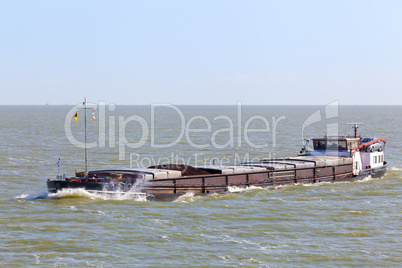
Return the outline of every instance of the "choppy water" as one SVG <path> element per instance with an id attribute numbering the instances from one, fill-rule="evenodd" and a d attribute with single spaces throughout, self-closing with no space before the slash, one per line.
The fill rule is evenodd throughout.
<path id="1" fill-rule="evenodd" d="M 180 106 L 186 123 L 195 116 L 204 116 L 211 124 L 211 132 L 189 132 L 188 137 L 195 144 L 210 145 L 205 148 L 193 148 L 185 136 L 172 147 L 160 148 L 151 145 L 150 137 L 141 148 L 125 147 L 124 160 L 119 160 L 120 116 L 139 115 L 146 121 L 151 135 L 151 110 L 149 106 L 117 106 L 114 111 L 106 110 L 105 147 L 89 149 L 89 169 L 109 167 L 128 167 L 132 164 L 178 157 L 193 164 L 213 159 L 235 162 L 245 157 L 294 156 L 301 148 L 301 130 L 304 121 L 317 110 L 321 110 L 322 121 L 305 128 L 306 137 L 324 136 L 328 124 L 338 123 L 340 133 L 352 134 L 352 129 L 345 122 L 365 122 L 358 130 L 362 136 L 382 137 L 387 140 L 386 157 L 390 167 L 382 179 L 366 179 L 362 182 L 283 187 L 274 191 L 252 188 L 240 193 L 195 197 L 190 194 L 170 203 L 148 202 L 121 197 L 112 199 L 78 190 L 49 195 L 46 191 L 45 179 L 55 177 L 58 171 L 56 163 L 61 159 L 60 172 L 72 176 L 75 169 L 83 170 L 83 149 L 73 146 L 66 137 L 64 127 L 65 118 L 71 106 L 0 106 L 0 212 L 0 267 L 80 267 L 179 266 L 332 267 L 339 266 L 362 267 L 398 267 L 402 261 L 401 218 L 402 160 L 402 106 L 339 106 L 339 116 L 327 119 L 322 106 L 246 106 L 241 109 L 241 125 L 243 129 L 248 119 L 255 115 L 265 117 L 270 126 L 269 133 L 250 133 L 248 142 L 259 145 L 268 144 L 266 148 L 254 148 L 248 144 L 242 132 L 242 138 L 238 136 L 239 113 L 236 106 Z M 161 107 L 154 116 L 154 143 L 159 145 L 173 143 L 180 134 L 180 115 L 171 109 Z M 97 122 L 88 120 L 88 142 L 102 141 L 99 131 L 100 114 L 97 108 Z M 138 142 L 142 133 L 139 123 L 129 122 L 125 132 L 127 140 L 132 143 Z M 83 141 L 83 121 L 81 112 L 78 122 L 72 121 L 72 133 L 78 140 Z M 232 120 L 234 148 L 230 146 L 230 131 L 214 132 L 231 126 L 228 120 L 213 120 L 218 116 L 226 116 Z M 194 119 L 191 128 L 207 128 L 206 120 Z M 265 126 L 261 119 L 249 123 L 251 129 Z M 273 131 L 273 117 L 285 116 Z M 109 119 L 115 122 L 114 134 L 110 130 Z M 212 135 L 217 146 L 229 145 L 225 148 L 216 148 L 211 141 Z"/>

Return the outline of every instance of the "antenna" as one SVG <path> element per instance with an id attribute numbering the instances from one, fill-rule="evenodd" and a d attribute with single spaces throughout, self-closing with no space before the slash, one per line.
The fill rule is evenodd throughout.
<path id="1" fill-rule="evenodd" d="M 358 125 L 361 125 L 365 123 L 361 122 L 355 122 L 357 123 L 351 122 L 353 123 L 345 123 L 348 125 L 353 125 L 352 128 L 354 128 L 355 138 L 357 138 L 357 131 Z"/>

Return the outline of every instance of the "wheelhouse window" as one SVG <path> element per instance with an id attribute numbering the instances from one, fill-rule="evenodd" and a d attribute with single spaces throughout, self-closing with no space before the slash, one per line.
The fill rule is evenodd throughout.
<path id="1" fill-rule="evenodd" d="M 330 150 L 347 150 L 347 146 L 346 141 L 336 140 L 330 141 L 330 139 L 327 143 L 327 149 Z"/>
<path id="2" fill-rule="evenodd" d="M 338 141 L 338 150 L 347 150 L 347 145 L 346 141 Z"/>
<path id="3" fill-rule="evenodd" d="M 326 150 L 327 144 L 326 140 L 314 140 L 314 150 Z"/>
<path id="4" fill-rule="evenodd" d="M 351 140 L 351 145 L 349 149 L 356 147 L 360 144 L 359 143 L 357 140 L 353 140 L 352 142 Z"/>
<path id="5" fill-rule="evenodd" d="M 334 150 L 336 151 L 347 150 L 347 141 L 345 140 L 314 140 L 313 145 L 314 143 L 314 150 Z"/>

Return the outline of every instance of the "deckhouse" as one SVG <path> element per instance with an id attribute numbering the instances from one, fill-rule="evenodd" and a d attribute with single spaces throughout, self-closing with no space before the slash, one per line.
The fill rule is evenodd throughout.
<path id="1" fill-rule="evenodd" d="M 384 160 L 384 152 L 386 141 L 381 138 L 363 138 L 356 136 L 326 136 L 323 138 L 313 138 L 313 145 L 314 151 L 306 150 L 308 139 L 304 148 L 302 148 L 301 152 L 308 156 L 327 156 L 348 157 L 352 157 L 353 161 L 353 175 L 357 175 L 365 173 L 370 174 L 375 169 L 381 169 L 386 168 L 387 163 Z"/>
<path id="2" fill-rule="evenodd" d="M 323 138 L 313 138 L 313 145 L 314 151 L 309 151 L 304 148 L 302 149 L 306 155 L 317 156 L 343 156 L 348 157 L 352 156 L 352 149 L 360 144 L 361 137 L 339 136 L 326 136 Z"/>

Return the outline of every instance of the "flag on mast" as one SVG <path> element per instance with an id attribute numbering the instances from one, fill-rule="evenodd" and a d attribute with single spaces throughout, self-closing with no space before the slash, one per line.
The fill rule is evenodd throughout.
<path id="1" fill-rule="evenodd" d="M 74 116 L 75 121 L 77 122 L 78 115 L 78 111 L 77 110 Z"/>
<path id="2" fill-rule="evenodd" d="M 96 121 L 95 117 L 95 113 L 93 109 L 92 115 L 93 117 L 93 121 Z"/>

